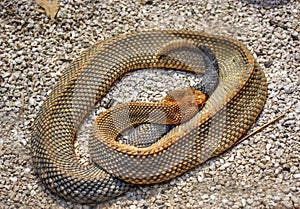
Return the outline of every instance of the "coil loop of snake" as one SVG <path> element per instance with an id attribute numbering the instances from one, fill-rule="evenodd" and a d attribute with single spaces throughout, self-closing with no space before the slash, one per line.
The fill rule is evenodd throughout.
<path id="1" fill-rule="evenodd" d="M 32 138 L 33 164 L 38 175 L 47 188 L 62 198 L 81 203 L 92 203 L 104 201 L 124 193 L 131 187 L 131 183 L 154 183 L 171 179 L 215 156 L 229 149 L 250 127 L 256 120 L 264 105 L 267 94 L 267 83 L 263 72 L 247 48 L 235 39 L 195 32 L 181 31 L 147 31 L 127 34 L 104 41 L 96 45 L 82 55 L 67 68 L 55 87 L 42 105 L 33 125 Z M 174 43 L 179 48 L 186 45 L 193 49 L 191 45 L 208 47 L 215 54 L 219 68 L 219 82 L 217 87 L 207 100 L 202 110 L 198 112 L 190 119 L 174 128 L 155 143 L 146 148 L 133 147 L 119 142 L 115 140 L 121 129 L 127 128 L 131 125 L 123 122 L 121 108 L 117 109 L 117 113 L 103 114 L 104 122 L 99 121 L 89 142 L 89 147 L 93 161 L 100 164 L 82 165 L 74 151 L 74 142 L 78 128 L 88 113 L 93 109 L 95 104 L 105 95 L 116 80 L 129 71 L 146 68 L 153 68 L 174 69 L 200 73 L 204 73 L 202 68 L 197 69 L 193 53 L 183 56 L 192 59 L 183 62 L 161 55 L 168 54 L 174 47 Z M 132 123 L 140 123 L 139 116 L 135 115 L 136 119 Z M 144 110 L 137 110 L 138 114 L 143 114 Z"/>

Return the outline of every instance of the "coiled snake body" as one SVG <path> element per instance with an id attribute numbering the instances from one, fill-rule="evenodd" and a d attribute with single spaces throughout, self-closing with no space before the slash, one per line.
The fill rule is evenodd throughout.
<path id="1" fill-rule="evenodd" d="M 256 120 L 264 105 L 267 94 L 266 80 L 264 74 L 247 48 L 234 39 L 194 32 L 180 31 L 149 31 L 129 34 L 110 39 L 94 46 L 71 64 L 59 80 L 56 86 L 43 104 L 33 125 L 32 139 L 33 163 L 40 178 L 49 189 L 58 195 L 72 201 L 87 203 L 103 201 L 126 192 L 131 185 L 125 182 L 135 183 L 152 183 L 169 180 L 196 166 L 210 158 L 218 155 L 232 146 L 248 129 Z M 207 101 L 203 109 L 188 121 L 177 126 L 148 148 L 139 148 L 121 144 L 111 138 L 118 134 L 118 125 L 124 128 L 129 125 L 123 123 L 121 111 L 113 114 L 118 114 L 106 123 L 101 124 L 94 129 L 95 136 L 91 138 L 89 146 L 93 159 L 97 163 L 103 163 L 101 167 L 94 164 L 87 166 L 80 163 L 74 152 L 74 140 L 76 136 L 76 131 L 86 116 L 93 108 L 95 104 L 107 93 L 114 82 L 127 72 L 143 68 L 160 68 L 184 70 L 198 73 L 197 69 L 193 69 L 193 59 L 185 63 L 162 56 L 173 43 L 184 43 L 207 46 L 215 53 L 219 66 L 219 72 L 220 80 L 217 88 Z"/>

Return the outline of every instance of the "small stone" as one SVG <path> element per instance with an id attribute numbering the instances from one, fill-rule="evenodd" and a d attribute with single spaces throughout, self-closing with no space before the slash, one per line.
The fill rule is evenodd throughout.
<path id="1" fill-rule="evenodd" d="M 229 159 L 227 160 L 231 162 L 235 160 L 235 156 L 233 155 L 231 155 Z"/>
<path id="2" fill-rule="evenodd" d="M 227 199 L 222 199 L 222 203 L 226 204 L 227 203 L 230 201 Z"/>
<path id="3" fill-rule="evenodd" d="M 210 165 L 210 170 L 215 171 L 216 169 L 216 167 L 214 163 Z"/>
<path id="4" fill-rule="evenodd" d="M 208 199 L 209 198 L 208 194 L 205 194 L 200 197 L 203 199 Z"/>
<path id="5" fill-rule="evenodd" d="M 247 204 L 245 199 L 241 199 L 242 206 L 245 207 L 246 205 Z"/>
<path id="6" fill-rule="evenodd" d="M 291 201 L 285 201 L 287 200 L 283 201 L 282 203 L 286 209 L 293 209 L 293 205 Z"/>
<path id="7" fill-rule="evenodd" d="M 214 195 L 210 195 L 210 199 L 213 200 L 214 200 L 218 197 L 217 196 L 213 194 Z"/>
<path id="8" fill-rule="evenodd" d="M 291 173 L 295 173 L 296 170 L 297 172 L 297 167 L 296 166 L 292 166 L 290 169 Z"/>
<path id="9" fill-rule="evenodd" d="M 35 190 L 31 190 L 31 192 L 30 192 L 32 196 L 35 196 L 36 195 L 36 191 Z"/>
<path id="10" fill-rule="evenodd" d="M 157 87 L 160 88 L 164 87 L 166 85 L 160 82 L 158 84 L 157 82 Z"/>
<path id="11" fill-rule="evenodd" d="M 254 169 L 256 173 L 259 173 L 261 169 L 259 168 L 261 167 L 255 166 Z"/>
<path id="12" fill-rule="evenodd" d="M 277 175 L 283 170 L 280 168 L 276 168 L 275 170 L 275 174 Z"/>
<path id="13" fill-rule="evenodd" d="M 29 98 L 29 103 L 31 106 L 35 105 L 35 99 L 31 98 Z"/>
<path id="14" fill-rule="evenodd" d="M 300 179 L 300 173 L 296 173 L 298 174 L 295 174 L 292 176 L 296 179 Z"/>
<path id="15" fill-rule="evenodd" d="M 251 205 L 252 205 L 254 201 L 252 200 L 254 199 L 248 198 L 247 201 L 248 204 Z"/>
<path id="16" fill-rule="evenodd" d="M 286 186 L 282 186 L 281 189 L 281 190 L 283 193 L 288 194 L 290 190 L 290 188 L 287 184 Z"/>
<path id="17" fill-rule="evenodd" d="M 282 150 L 280 149 L 276 151 L 276 157 L 279 158 L 282 156 Z"/>
<path id="18" fill-rule="evenodd" d="M 138 207 L 136 205 L 132 205 L 128 208 L 132 209 L 136 209 Z"/>
<path id="19" fill-rule="evenodd" d="M 24 146 L 27 145 L 27 140 L 26 139 L 22 139 L 21 142 Z"/>
<path id="20" fill-rule="evenodd" d="M 221 170 L 225 170 L 227 167 L 231 166 L 231 163 L 227 163 L 223 164 L 219 169 Z"/>
<path id="21" fill-rule="evenodd" d="M 141 195 L 137 195 L 136 198 L 137 201 L 140 201 L 142 199 Z"/>
<path id="22" fill-rule="evenodd" d="M 293 195 L 292 194 L 291 199 L 294 203 L 300 204 L 300 197 L 297 197 Z"/>
<path id="23" fill-rule="evenodd" d="M 10 177 L 10 179 L 12 182 L 16 182 L 18 180 L 17 177 Z"/>
<path id="24" fill-rule="evenodd" d="M 4 72 L 2 75 L 3 78 L 9 77 L 11 74 L 8 72 Z"/>
<path id="25" fill-rule="evenodd" d="M 202 173 L 198 175 L 197 178 L 198 182 L 203 182 L 204 178 L 204 175 Z M 172 181 L 171 180 L 171 182 L 172 182 Z"/>
<path id="26" fill-rule="evenodd" d="M 17 100 L 15 103 L 16 108 L 17 107 L 21 107 L 22 103 L 20 100 Z"/>
<path id="27" fill-rule="evenodd" d="M 20 56 L 15 59 L 15 60 L 17 64 L 21 64 L 23 62 L 24 58 L 24 56 Z"/>

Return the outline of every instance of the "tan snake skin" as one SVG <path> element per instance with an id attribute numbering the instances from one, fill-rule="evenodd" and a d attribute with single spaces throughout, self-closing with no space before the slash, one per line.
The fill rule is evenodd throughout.
<path id="1" fill-rule="evenodd" d="M 247 48 L 239 42 L 233 39 L 196 32 L 178 31 L 149 31 L 123 35 L 100 43 L 89 50 L 71 64 L 67 69 L 43 104 L 33 125 L 32 138 L 33 163 L 37 173 L 46 187 L 61 197 L 75 202 L 90 203 L 103 201 L 122 194 L 130 188 L 130 184 L 124 182 L 141 183 L 146 184 L 169 180 L 196 166 L 210 158 L 218 155 L 232 146 L 248 129 L 256 120 L 264 105 L 267 94 L 267 86 L 264 74 Z M 74 151 L 74 141 L 76 133 L 85 116 L 93 110 L 95 103 L 105 95 L 115 81 L 127 72 L 143 68 L 155 68 L 178 69 L 199 73 L 204 73 L 193 68 L 193 61 L 180 62 L 169 59 L 162 59 L 159 55 L 167 51 L 171 44 L 182 41 L 197 45 L 206 45 L 214 52 L 218 60 L 220 81 L 217 88 L 207 101 L 203 109 L 188 121 L 174 128 L 156 143 L 147 148 L 137 148 L 119 143 L 112 139 L 116 134 L 117 126 L 128 126 L 123 123 L 121 112 L 114 113 L 113 120 L 98 124 L 94 131 L 99 138 L 91 137 L 89 147 L 94 162 L 101 163 L 101 167 L 94 164 L 87 166 L 81 164 Z M 112 176 L 108 171 L 122 180 Z"/>

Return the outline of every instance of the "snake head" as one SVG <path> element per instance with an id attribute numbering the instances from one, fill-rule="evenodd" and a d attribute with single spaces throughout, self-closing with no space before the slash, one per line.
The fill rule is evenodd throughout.
<path id="1" fill-rule="evenodd" d="M 185 122 L 190 119 L 198 112 L 203 108 L 206 100 L 206 95 L 200 91 L 199 90 L 187 89 L 176 89 L 178 90 L 173 90 L 169 92 L 168 93 L 164 98 L 162 102 L 169 104 L 177 105 L 178 107 L 178 114 L 177 118 L 180 118 L 180 123 Z"/>

